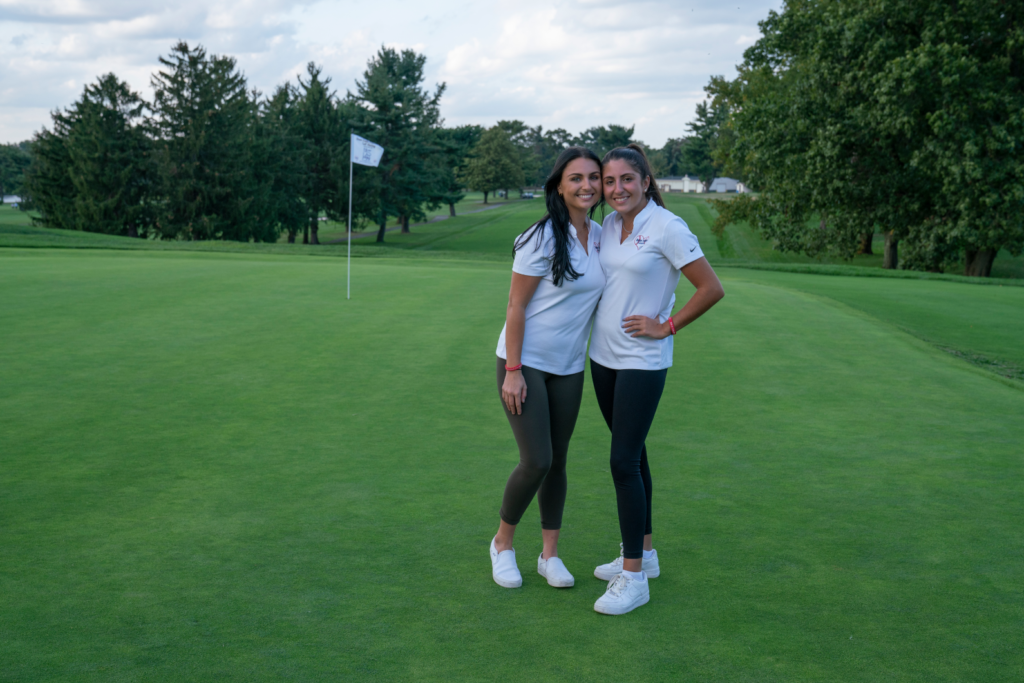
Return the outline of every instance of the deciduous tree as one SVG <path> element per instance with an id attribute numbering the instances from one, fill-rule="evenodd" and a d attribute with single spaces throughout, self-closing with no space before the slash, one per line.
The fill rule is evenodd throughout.
<path id="1" fill-rule="evenodd" d="M 720 104 L 702 102 L 697 104 L 695 120 L 687 124 L 687 128 L 690 133 L 682 150 L 683 160 L 689 171 L 695 174 L 705 185 L 709 185 L 714 178 L 720 174 L 720 169 L 715 160 L 715 154 L 722 126 L 728 114 L 728 108 Z"/>
<path id="2" fill-rule="evenodd" d="M 450 216 L 456 216 L 455 204 L 464 198 L 462 177 L 472 150 L 481 137 L 483 130 L 479 125 L 465 125 L 454 128 L 442 128 L 437 131 L 440 145 L 443 151 L 443 156 L 435 157 L 442 167 L 438 171 L 444 179 L 437 185 L 440 190 L 438 199 L 449 206 Z"/>
<path id="3" fill-rule="evenodd" d="M 593 127 L 584 131 L 574 140 L 575 144 L 587 147 L 596 153 L 598 157 L 602 157 L 609 151 L 615 148 L 624 147 L 632 142 L 637 142 L 633 138 L 635 126 L 627 127 L 615 124 Z"/>
<path id="4" fill-rule="evenodd" d="M 519 150 L 511 141 L 506 131 L 497 125 L 484 132 L 474 149 L 473 154 L 466 166 L 464 181 L 469 188 L 484 193 L 484 202 L 486 205 L 488 194 L 500 188 L 517 187 L 524 185 L 524 177 Z"/>
<path id="5" fill-rule="evenodd" d="M 885 266 L 938 270 L 963 262 L 968 274 L 987 275 L 1000 247 L 1019 254 L 1024 246 L 1024 156 L 1024 49 L 1024 8 L 1016 4 L 981 0 L 952 3 L 936 0 L 857 0 L 840 4 L 790 0 L 761 24 L 763 37 L 747 51 L 731 96 L 737 153 L 742 156 L 761 199 L 737 204 L 733 211 L 747 210 L 757 226 L 782 249 L 850 257 L 876 228 L 886 234 Z"/>

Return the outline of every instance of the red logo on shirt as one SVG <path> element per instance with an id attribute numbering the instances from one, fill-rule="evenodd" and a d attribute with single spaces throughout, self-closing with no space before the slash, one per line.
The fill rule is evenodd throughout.
<path id="1" fill-rule="evenodd" d="M 637 235 L 633 241 L 635 245 L 638 250 L 645 245 L 649 238 L 648 236 Z"/>

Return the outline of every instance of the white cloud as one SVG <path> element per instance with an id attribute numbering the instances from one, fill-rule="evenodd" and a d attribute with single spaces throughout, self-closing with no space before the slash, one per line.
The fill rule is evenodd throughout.
<path id="1" fill-rule="evenodd" d="M 494 116 L 496 105 L 506 112 L 516 111 L 529 122 L 574 131 L 611 122 L 636 126 L 636 135 L 654 145 L 685 133 L 685 122 L 692 118 L 695 105 L 704 98 L 702 89 L 712 74 L 731 74 L 743 51 L 730 47 L 738 31 L 756 32 L 756 24 L 773 5 L 763 3 L 757 14 L 738 14 L 720 9 L 662 1 L 626 3 L 597 0 L 565 0 L 556 3 L 524 1 L 501 20 L 500 29 L 493 37 L 469 39 L 448 50 L 439 75 L 450 84 L 449 121 L 483 123 Z"/>
<path id="2" fill-rule="evenodd" d="M 111 70 L 148 97 L 150 76 L 177 39 L 203 44 L 211 53 L 233 55 L 253 85 L 265 92 L 305 71 L 307 61 L 320 63 L 340 93 L 350 90 L 379 46 L 409 47 L 427 55 L 427 87 L 444 80 L 449 85 L 441 105 L 448 124 L 474 123 L 489 124 L 500 118 L 521 118 L 531 125 L 565 128 L 573 132 L 606 123 L 637 124 L 637 135 L 653 145 L 682 134 L 711 74 L 730 74 L 757 32 L 756 23 L 779 3 L 762 0 L 735 9 L 708 6 L 695 0 L 625 2 L 609 0 L 434 0 L 428 4 L 411 0 L 379 0 L 373 3 L 267 0 L 151 0 L 0 0 L 0 141 L 24 139 L 50 121 L 45 112 L 74 102 L 84 84 Z"/>

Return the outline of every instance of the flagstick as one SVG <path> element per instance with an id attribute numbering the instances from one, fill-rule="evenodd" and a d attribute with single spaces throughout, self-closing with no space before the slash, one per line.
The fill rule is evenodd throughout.
<path id="1" fill-rule="evenodd" d="M 349 190 L 348 213 L 348 240 L 347 285 L 348 290 L 347 299 L 351 299 L 351 258 L 352 206 L 352 193 L 353 171 L 353 165 L 350 152 L 350 175 Z"/>

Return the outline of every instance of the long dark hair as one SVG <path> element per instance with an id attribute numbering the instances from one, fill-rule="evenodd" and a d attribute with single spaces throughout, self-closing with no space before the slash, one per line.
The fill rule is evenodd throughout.
<path id="1" fill-rule="evenodd" d="M 649 178 L 649 186 L 644 195 L 664 209 L 665 205 L 652 172 L 650 163 L 642 146 L 636 143 L 630 143 L 626 146 L 613 149 L 606 154 L 602 162 L 602 167 L 612 160 L 624 160 L 639 174 L 642 182 L 644 178 Z"/>
<path id="2" fill-rule="evenodd" d="M 557 191 L 567 165 L 576 159 L 585 158 L 594 161 L 600 171 L 601 162 L 595 153 L 584 147 L 573 146 L 562 151 L 557 158 L 553 169 L 544 185 L 547 213 L 516 240 L 513 250 L 514 254 L 534 238 L 538 237 L 534 249 L 541 248 L 544 225 L 550 220 L 555 243 L 555 248 L 552 261 L 552 277 L 554 285 L 559 286 L 563 280 L 575 280 L 581 276 L 572 266 L 570 255 L 569 231 L 570 215 L 563 198 Z M 593 216 L 596 205 L 589 211 L 589 216 Z M 601 192 L 600 185 L 594 191 Z"/>

